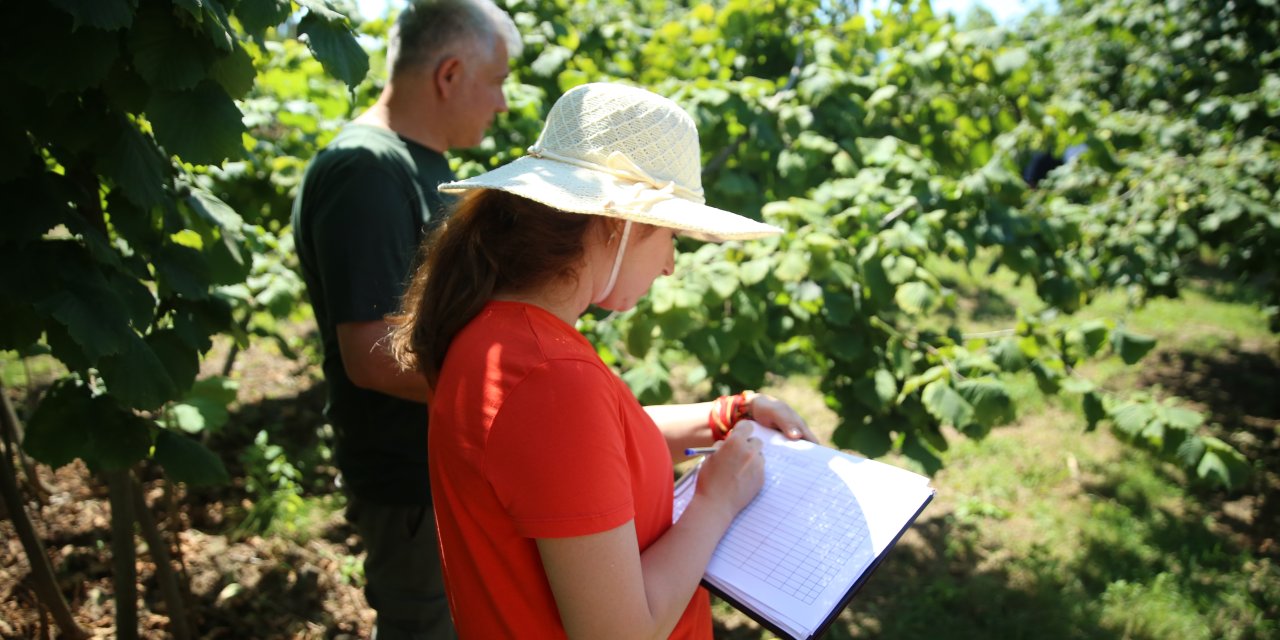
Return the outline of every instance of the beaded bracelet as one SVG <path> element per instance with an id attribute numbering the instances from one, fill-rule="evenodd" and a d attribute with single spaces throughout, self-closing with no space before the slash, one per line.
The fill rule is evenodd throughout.
<path id="1" fill-rule="evenodd" d="M 742 419 L 751 417 L 751 402 L 757 394 L 753 391 L 745 391 L 731 396 L 720 396 L 713 402 L 708 419 L 708 426 L 712 433 L 713 440 L 719 441 L 724 440 L 735 425 Z"/>

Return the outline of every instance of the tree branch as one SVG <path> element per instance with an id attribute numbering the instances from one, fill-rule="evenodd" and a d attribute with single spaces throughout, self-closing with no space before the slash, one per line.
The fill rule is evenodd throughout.
<path id="1" fill-rule="evenodd" d="M 9 509 L 10 516 L 30 563 L 37 597 L 52 614 L 64 637 L 75 640 L 88 639 L 89 635 L 75 620 L 58 586 L 46 552 L 23 505 L 23 501 L 17 487 L 15 470 L 12 464 L 12 445 L 6 442 L 0 455 L 0 493 Z M 16 416 L 0 381 L 0 420 L 4 420 L 6 429 L 16 429 Z"/>

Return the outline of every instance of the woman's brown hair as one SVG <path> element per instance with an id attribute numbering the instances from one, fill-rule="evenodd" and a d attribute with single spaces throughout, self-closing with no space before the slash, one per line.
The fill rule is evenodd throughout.
<path id="1" fill-rule="evenodd" d="M 563 212 L 522 197 L 497 190 L 481 189 L 464 194 L 450 218 L 422 243 L 419 266 L 402 300 L 399 312 L 387 318 L 394 327 L 390 339 L 391 353 L 403 369 L 421 371 L 434 388 L 448 348 L 455 336 L 498 291 L 520 292 L 555 278 L 572 278 L 584 260 L 584 237 L 594 221 L 617 222 L 610 219 Z"/>

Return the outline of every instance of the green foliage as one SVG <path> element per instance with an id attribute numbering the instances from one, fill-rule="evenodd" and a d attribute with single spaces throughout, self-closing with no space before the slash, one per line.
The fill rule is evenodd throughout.
<path id="1" fill-rule="evenodd" d="M 1029 369 L 1042 391 L 1079 393 L 1089 426 L 1106 419 L 1121 402 L 1083 384 L 1075 368 L 1087 359 L 1115 355 L 1132 365 L 1155 348 L 1155 341 L 1109 321 L 1060 322 L 1108 288 L 1128 288 L 1136 301 L 1172 292 L 1203 249 L 1223 247 L 1204 227 L 1244 218 L 1233 234 L 1259 238 L 1246 255 L 1276 255 L 1269 233 L 1275 177 L 1274 143 L 1256 138 L 1242 149 L 1205 146 L 1201 172 L 1167 182 L 1189 164 L 1182 151 L 1168 157 L 1146 136 L 1169 118 L 1156 111 L 1124 111 L 1081 89 L 1095 71 L 1073 71 L 1098 59 L 1077 42 L 1070 58 L 1057 53 L 1064 40 L 1086 33 L 1087 47 L 1108 50 L 1089 24 L 1099 12 L 1040 18 L 1038 33 L 1019 37 L 993 26 L 964 30 L 923 2 L 894 3 L 870 24 L 861 16 L 822 11 L 818 2 L 755 3 L 728 1 L 683 7 L 655 1 L 630 4 L 511 3 L 526 36 L 526 58 L 512 67 L 511 110 L 496 126 L 493 137 L 458 165 L 465 175 L 518 156 L 533 139 L 554 96 L 583 81 L 620 80 L 638 83 L 675 98 L 693 114 L 702 136 L 707 201 L 784 227 L 780 240 L 683 248 L 673 280 L 659 281 L 632 313 L 583 324 L 644 400 L 665 400 L 670 368 L 692 356 L 696 379 L 709 378 L 713 392 L 760 385 L 786 362 L 818 374 L 828 403 L 842 417 L 834 441 L 876 455 L 893 448 L 913 452 L 926 467 L 947 444 L 938 427 L 946 423 L 975 438 L 1016 418 L 1017 408 L 1001 374 Z M 959 326 L 935 326 L 938 313 L 954 313 L 956 296 L 925 264 L 932 255 L 966 262 L 994 250 L 992 267 L 1031 281 L 1045 311 L 1025 310 L 1013 330 L 990 340 L 967 338 Z M 1028 190 L 1017 172 L 1031 150 L 1046 148 L 1059 153 L 1072 143 L 1088 149 L 1069 172 L 1057 171 L 1042 189 Z M 1133 27 L 1158 9 L 1119 19 L 1145 2 L 1114 2 L 1102 11 Z M 1240 268 L 1241 276 L 1271 278 L 1274 260 Z M 1197 193 L 1221 193 L 1198 209 L 1177 204 Z M 1134 172 L 1167 166 L 1160 181 L 1147 183 Z M 1222 486 L 1238 487 L 1241 477 L 1218 472 Z M 1160 72 L 1175 78 L 1183 68 L 1175 65 Z M 1170 201 L 1147 204 L 1147 193 Z"/>
<path id="2" fill-rule="evenodd" d="M 211 346 L 211 336 L 226 332 L 279 336 L 268 321 L 287 316 L 300 300 L 301 284 L 282 259 L 292 248 L 263 227 L 250 223 L 211 189 L 234 195 L 211 177 L 234 169 L 224 163 L 246 157 L 249 121 L 237 100 L 252 94 L 266 48 L 300 46 L 295 36 L 302 35 L 318 63 L 352 87 L 365 77 L 368 63 L 347 19 L 326 0 L 302 0 L 298 19 L 292 2 L 277 0 L 90 1 L 62 0 L 9 7 L 0 45 L 6 64 L 0 75 L 10 97 L 0 114 L 0 196 L 9 214 L 0 232 L 0 296 L 4 301 L 0 348 L 25 351 L 39 341 L 71 371 L 41 401 L 24 446 L 39 460 L 58 466 L 80 457 L 94 468 L 117 471 L 154 455 L 174 479 L 198 483 L 225 481 L 227 474 L 214 454 L 183 434 L 217 428 L 225 419 L 229 395 L 217 392 L 217 380 L 195 385 L 200 358 Z"/>
<path id="3" fill-rule="evenodd" d="M 1061 321 L 1107 289 L 1126 288 L 1136 301 L 1172 293 L 1204 252 L 1277 302 L 1277 148 L 1271 119 L 1279 110 L 1274 4 L 1253 2 L 1237 13 L 1200 3 L 1065 2 L 1061 16 L 1037 16 L 1018 34 L 977 22 L 964 29 L 920 0 L 893 3 L 870 20 L 838 3 L 721 1 L 687 6 L 659 1 L 585 3 L 509 1 L 527 44 L 508 87 L 509 108 L 480 147 L 456 155 L 457 172 L 466 176 L 523 155 L 555 97 L 583 81 L 618 80 L 640 84 L 678 100 L 699 123 L 708 202 L 783 226 L 778 240 L 683 248 L 675 278 L 659 281 L 634 312 L 582 324 L 646 402 L 670 398 L 670 368 L 693 358 L 692 381 L 708 380 L 714 392 L 763 385 L 768 374 L 798 367 L 818 375 L 827 403 L 842 416 L 834 441 L 874 456 L 896 448 L 930 467 L 946 447 L 942 424 L 976 438 L 1017 417 L 1017 405 L 1003 374 L 1028 370 L 1041 390 L 1077 394 L 1091 429 L 1129 403 L 1157 410 L 1154 400 L 1110 398 L 1078 377 L 1082 361 L 1113 355 L 1132 365 L 1156 347 L 1154 341 L 1109 320 Z M 297 346 L 278 329 L 302 298 L 286 227 L 290 203 L 306 160 L 380 90 L 382 51 L 360 51 L 352 29 L 380 38 L 388 22 L 352 24 L 328 0 L 148 3 L 63 1 L 21 7 L 3 47 L 17 63 L 0 72 L 19 98 L 1 108 L 0 196 L 25 213 L 0 229 L 4 274 L 34 264 L 37 277 L 4 277 L 0 348 L 21 348 L 40 339 L 78 376 L 128 409 L 159 410 L 165 428 L 201 430 L 187 397 L 196 363 L 216 333 L 273 338 L 286 354 Z M 969 336 L 953 322 L 957 295 L 929 265 L 931 256 L 972 263 L 979 254 L 998 256 L 990 266 L 1032 283 L 1040 305 L 1019 311 L 1016 326 L 990 338 Z M 1017 174 L 1028 152 L 1084 144 L 1085 154 L 1030 191 Z M 1239 486 L 1235 468 L 1206 443 L 1175 458 L 1228 486 Z M 1134 444 L 1164 450 L 1166 439 L 1132 438 Z"/>
<path id="4" fill-rule="evenodd" d="M 283 447 L 271 443 L 267 431 L 261 431 L 254 437 L 254 446 L 246 448 L 240 457 L 245 469 L 246 490 L 257 498 L 249 507 L 242 522 L 237 526 L 241 535 L 263 534 L 273 531 L 292 533 L 305 504 L 301 486 L 302 474 L 289 460 Z"/>

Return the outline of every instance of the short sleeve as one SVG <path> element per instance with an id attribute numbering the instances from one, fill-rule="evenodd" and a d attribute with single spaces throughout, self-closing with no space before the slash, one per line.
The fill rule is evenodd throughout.
<path id="1" fill-rule="evenodd" d="M 319 203 L 313 229 L 314 262 L 328 301 L 330 321 L 335 323 L 378 320 L 395 311 L 413 265 L 421 234 L 422 214 L 410 190 L 412 185 L 376 165 L 377 161 L 368 150 L 345 151 L 353 157 L 346 158 L 344 170 L 327 172 L 324 178 L 329 183 L 323 187 L 324 201 Z"/>
<path id="2" fill-rule="evenodd" d="M 597 364 L 574 360 L 553 360 L 538 366 L 512 389 L 492 423 L 485 449 L 485 473 L 520 535 L 532 538 L 567 537 L 603 532 L 623 524 L 635 518 L 634 496 L 631 485 L 621 408 L 612 374 Z"/>

